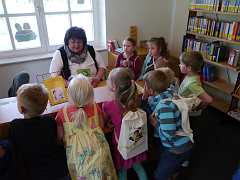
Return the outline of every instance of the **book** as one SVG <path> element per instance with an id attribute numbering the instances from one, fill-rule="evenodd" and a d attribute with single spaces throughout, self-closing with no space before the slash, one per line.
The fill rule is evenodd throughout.
<path id="1" fill-rule="evenodd" d="M 49 97 L 49 101 L 51 105 L 55 105 L 66 102 L 68 98 L 67 95 L 67 93 L 65 85 L 65 81 L 62 76 L 54 76 L 56 77 L 51 77 L 47 79 L 43 80 L 43 83 L 46 88 L 47 88 Z"/>
<path id="2" fill-rule="evenodd" d="M 228 64 L 232 66 L 237 67 L 237 64 L 239 64 L 239 53 L 240 53 L 238 49 L 232 48 L 231 48 L 229 53 Z"/>

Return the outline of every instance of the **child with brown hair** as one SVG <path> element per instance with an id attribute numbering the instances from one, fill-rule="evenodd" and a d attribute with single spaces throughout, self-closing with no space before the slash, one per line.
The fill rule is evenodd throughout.
<path id="1" fill-rule="evenodd" d="M 134 79 L 138 79 L 141 72 L 141 70 L 142 64 L 138 55 L 137 54 L 136 47 L 136 43 L 134 39 L 130 37 L 128 37 L 124 39 L 123 44 L 123 53 L 119 54 L 117 59 L 116 66 L 117 67 L 126 67 L 132 70 L 134 74 Z"/>
<path id="2" fill-rule="evenodd" d="M 140 79 L 143 79 L 144 74 L 145 74 L 150 71 L 161 67 L 168 67 L 169 65 L 169 53 L 167 48 L 167 44 L 164 38 L 163 37 L 157 38 L 153 37 L 155 38 L 151 38 L 148 42 L 149 52 L 145 59 L 144 64 L 142 68 Z"/>
<path id="3" fill-rule="evenodd" d="M 191 127 L 193 130 L 194 138 L 198 138 L 194 140 L 197 141 L 199 140 L 199 132 L 201 128 L 202 124 L 201 115 L 201 109 L 205 108 L 206 106 L 212 102 L 212 98 L 203 88 L 201 83 L 199 74 L 203 65 L 203 58 L 201 54 L 201 53 L 194 51 L 190 52 L 185 52 L 181 54 L 180 59 L 180 68 L 181 72 L 186 76 L 180 85 L 179 90 L 179 95 L 183 97 L 190 97 L 194 96 L 199 98 L 201 101 L 201 105 L 197 108 L 200 109 L 200 110 L 190 114 L 190 123 Z"/>
<path id="4" fill-rule="evenodd" d="M 163 67 L 155 69 L 161 71 L 165 73 L 169 79 L 170 83 L 170 87 L 169 87 L 173 92 L 174 94 L 178 94 L 179 86 L 179 80 L 176 76 L 175 78 L 175 74 L 174 72 L 171 68 L 167 67 Z"/>
<path id="5" fill-rule="evenodd" d="M 178 171 L 184 161 L 188 160 L 191 154 L 192 144 L 190 138 L 186 136 L 181 136 L 177 135 L 177 131 L 181 131 L 182 129 L 181 123 L 182 119 L 181 114 L 179 110 L 176 105 L 172 102 L 173 94 L 169 88 L 170 80 L 164 72 L 160 71 L 149 71 L 144 77 L 145 84 L 144 93 L 152 97 L 152 101 L 148 101 L 154 113 L 151 115 L 150 122 L 154 127 L 160 138 L 163 149 L 160 156 L 160 160 L 157 168 L 154 175 L 155 179 L 168 180 L 174 173 Z"/>
<path id="6" fill-rule="evenodd" d="M 122 119 L 128 111 L 137 111 L 138 105 L 137 101 L 138 101 L 137 89 L 135 83 L 132 79 L 133 79 L 133 74 L 129 69 L 125 68 L 114 68 L 110 73 L 108 77 L 108 85 L 111 90 L 115 93 L 115 99 L 111 101 L 103 103 L 103 110 L 106 120 L 110 120 L 112 122 L 114 129 L 114 134 L 112 139 L 112 143 L 114 150 L 113 159 L 114 157 L 115 166 L 118 172 L 119 180 L 127 180 L 127 169 L 133 168 L 137 174 L 140 180 L 146 180 L 147 176 L 145 171 L 141 164 L 146 158 L 146 153 L 144 152 L 130 159 L 124 160 L 120 153 L 118 149 L 118 142 L 120 135 L 121 127 L 122 123 Z"/>
<path id="7" fill-rule="evenodd" d="M 42 86 L 37 84 L 25 84 L 20 87 L 17 92 L 17 103 L 19 112 L 23 114 L 24 118 L 18 119 L 13 120 L 10 124 L 10 131 L 9 138 L 11 143 L 13 147 L 13 151 L 16 163 L 17 175 L 18 179 L 33 180 L 40 180 L 44 179 L 49 180 L 54 179 L 59 180 L 67 176 L 68 174 L 65 156 L 65 152 L 63 146 L 59 146 L 57 140 L 57 127 L 55 122 L 53 118 L 49 116 L 41 116 L 45 109 L 47 105 L 48 101 L 48 93 L 46 89 Z"/>

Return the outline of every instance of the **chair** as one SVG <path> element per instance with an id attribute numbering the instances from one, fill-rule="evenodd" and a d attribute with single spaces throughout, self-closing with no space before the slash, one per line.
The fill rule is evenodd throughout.
<path id="1" fill-rule="evenodd" d="M 12 85 L 11 86 L 8 91 L 8 97 L 12 97 L 16 96 L 16 93 L 18 89 L 21 85 L 29 83 L 30 79 L 30 77 L 28 73 L 26 72 L 21 72 L 17 74 L 13 79 Z"/>

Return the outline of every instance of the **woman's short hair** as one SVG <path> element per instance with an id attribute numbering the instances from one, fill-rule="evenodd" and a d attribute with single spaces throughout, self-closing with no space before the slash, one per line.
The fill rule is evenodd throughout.
<path id="1" fill-rule="evenodd" d="M 83 41 L 83 43 L 84 47 L 87 43 L 87 39 L 86 34 L 84 30 L 84 29 L 77 27 L 72 27 L 68 29 L 65 34 L 64 40 L 64 44 L 67 45 L 69 44 L 69 40 L 72 39 L 79 39 Z"/>

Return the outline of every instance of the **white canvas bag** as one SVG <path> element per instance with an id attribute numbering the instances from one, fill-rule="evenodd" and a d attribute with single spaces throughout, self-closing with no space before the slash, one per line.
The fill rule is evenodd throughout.
<path id="1" fill-rule="evenodd" d="M 146 112 L 140 109 L 138 109 L 138 110 L 134 112 L 130 111 L 126 113 L 122 120 L 122 122 L 119 139 L 117 139 L 116 133 L 115 136 L 116 140 L 118 143 L 118 149 L 124 160 L 125 159 L 126 160 L 136 156 L 144 152 L 148 149 L 147 125 L 147 117 Z"/>

